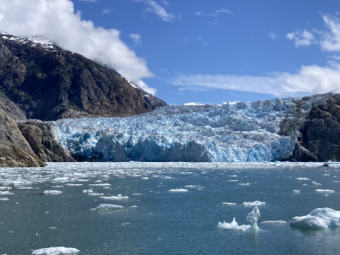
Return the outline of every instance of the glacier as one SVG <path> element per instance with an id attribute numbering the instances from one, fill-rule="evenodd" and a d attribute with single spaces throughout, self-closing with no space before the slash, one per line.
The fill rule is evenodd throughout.
<path id="1" fill-rule="evenodd" d="M 280 126 L 284 119 L 297 119 L 306 114 L 312 107 L 324 103 L 335 95 L 329 92 L 328 94 L 310 96 L 301 99 L 297 98 L 278 99 L 263 101 L 257 101 L 248 103 L 240 102 L 235 104 L 211 105 L 196 105 L 168 106 L 157 108 L 151 112 L 130 117 L 118 118 L 99 118 L 65 119 L 55 121 L 53 130 L 55 138 L 62 147 L 73 155 L 78 161 L 127 162 L 131 161 L 160 162 L 258 162 L 280 161 L 290 157 L 295 148 L 298 135 L 294 132 L 286 136 L 280 135 Z"/>

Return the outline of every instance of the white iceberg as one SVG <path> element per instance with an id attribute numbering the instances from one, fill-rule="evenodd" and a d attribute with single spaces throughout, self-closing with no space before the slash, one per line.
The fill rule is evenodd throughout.
<path id="1" fill-rule="evenodd" d="M 188 190 L 186 189 L 179 189 L 175 188 L 177 189 L 171 189 L 168 191 L 173 192 L 188 192 Z"/>
<path id="2" fill-rule="evenodd" d="M 101 211 L 105 211 L 116 210 L 123 209 L 124 207 L 120 205 L 108 204 L 101 204 L 95 208 L 89 209 L 92 210 Z"/>
<path id="3" fill-rule="evenodd" d="M 119 196 L 106 196 L 100 197 L 101 199 L 108 200 L 125 200 L 129 198 L 128 196 L 123 196 L 120 194 L 117 195 Z"/>
<path id="4" fill-rule="evenodd" d="M 311 179 L 307 178 L 304 178 L 300 177 L 302 178 L 295 178 L 298 180 L 306 180 L 307 181 Z"/>
<path id="5" fill-rule="evenodd" d="M 69 183 L 65 185 L 68 186 L 72 186 L 70 187 L 74 186 L 76 187 L 79 186 L 83 186 L 83 184 L 75 184 Z"/>
<path id="6" fill-rule="evenodd" d="M 258 230 L 257 222 L 261 215 L 260 216 L 260 212 L 257 206 L 256 205 L 253 209 L 253 211 L 248 214 L 246 218 L 246 220 L 250 222 L 252 224 L 252 228 L 256 230 L 257 228 Z"/>
<path id="7" fill-rule="evenodd" d="M 317 189 L 314 191 L 321 193 L 327 193 L 328 194 L 335 193 L 335 191 L 334 190 L 324 189 Z"/>
<path id="8" fill-rule="evenodd" d="M 320 183 L 314 182 L 316 181 L 312 181 L 312 184 L 315 186 L 322 186 L 322 184 Z"/>
<path id="9" fill-rule="evenodd" d="M 102 187 L 106 187 L 113 186 L 111 184 L 107 183 L 100 183 L 96 184 L 89 184 L 89 186 Z"/>
<path id="10" fill-rule="evenodd" d="M 6 197 L 2 197 L 4 198 L 0 198 L 0 201 L 6 201 L 10 200 Z"/>
<path id="11" fill-rule="evenodd" d="M 234 217 L 232 222 L 231 223 L 227 223 L 224 221 L 223 223 L 219 222 L 218 225 L 219 228 L 226 229 L 234 230 L 239 231 L 245 231 L 251 227 L 251 225 L 238 225 L 238 224 L 235 219 L 235 217 Z"/>
<path id="12" fill-rule="evenodd" d="M 255 201 L 253 202 L 243 202 L 241 205 L 245 207 L 260 206 L 267 204 L 264 202 L 259 201 Z"/>
<path id="13" fill-rule="evenodd" d="M 7 191 L 0 191 L 0 195 L 14 195 L 14 193 Z"/>
<path id="14" fill-rule="evenodd" d="M 56 190 L 45 190 L 43 193 L 46 195 L 55 195 L 62 194 L 62 191 Z"/>
<path id="15" fill-rule="evenodd" d="M 280 220 L 276 220 L 274 221 L 262 221 L 261 224 L 285 224 L 288 222 Z"/>
<path id="16" fill-rule="evenodd" d="M 251 184 L 247 183 L 238 183 L 238 185 L 243 186 L 249 186 Z"/>
<path id="17" fill-rule="evenodd" d="M 232 206 L 233 205 L 238 205 L 235 203 L 227 202 L 223 202 L 222 205 L 228 205 Z"/>
<path id="18" fill-rule="evenodd" d="M 293 190 L 293 193 L 298 194 L 300 194 L 300 190 Z"/>
<path id="19" fill-rule="evenodd" d="M 330 208 L 318 208 L 307 214 L 309 215 L 299 217 L 297 216 L 293 218 L 290 222 L 290 225 L 294 227 L 301 228 L 310 229 L 314 230 L 325 229 L 329 227 L 340 227 L 340 211 L 336 211 Z"/>
<path id="20" fill-rule="evenodd" d="M 79 250 L 74 248 L 58 247 L 52 247 L 48 248 L 44 248 L 32 251 L 32 255 L 55 255 L 72 254 L 76 254 L 80 252 Z"/>

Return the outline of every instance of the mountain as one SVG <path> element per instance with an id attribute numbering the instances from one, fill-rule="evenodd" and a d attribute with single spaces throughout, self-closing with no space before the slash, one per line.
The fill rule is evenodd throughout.
<path id="1" fill-rule="evenodd" d="M 340 94 L 329 93 L 320 95 L 298 98 L 279 99 L 246 103 L 241 102 L 219 106 L 215 105 L 165 106 L 148 113 L 125 118 L 101 118 L 65 119 L 54 122 L 55 127 L 55 139 L 65 150 L 70 152 L 77 161 L 140 161 L 163 162 L 178 161 L 211 162 L 239 162 L 292 161 L 340 161 L 339 149 L 340 133 Z"/>
<path id="2" fill-rule="evenodd" d="M 67 118 L 94 117 L 104 117 L 127 116 L 151 111 L 157 107 L 167 105 L 164 101 L 160 100 L 126 79 L 117 72 L 106 68 L 78 54 L 63 49 L 44 38 L 39 37 L 27 38 L 20 38 L 0 31 L 0 105 L 13 119 L 20 120 L 29 119 L 52 120 Z"/>

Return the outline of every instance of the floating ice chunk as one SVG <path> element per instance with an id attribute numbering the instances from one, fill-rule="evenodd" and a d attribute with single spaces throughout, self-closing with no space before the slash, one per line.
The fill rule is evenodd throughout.
<path id="1" fill-rule="evenodd" d="M 45 190 L 43 193 L 46 195 L 55 195 L 62 194 L 62 191 L 54 190 Z"/>
<path id="2" fill-rule="evenodd" d="M 334 183 L 339 183 L 339 181 L 331 181 Z"/>
<path id="3" fill-rule="evenodd" d="M 218 225 L 219 228 L 225 229 L 229 229 L 239 231 L 245 231 L 251 227 L 250 225 L 238 225 L 238 224 L 235 219 L 235 217 L 234 217 L 232 222 L 231 223 L 227 223 L 224 221 L 223 223 L 219 222 Z"/>
<path id="4" fill-rule="evenodd" d="M 186 189 L 179 189 L 175 188 L 177 189 L 171 189 L 168 191 L 173 192 L 188 192 L 188 190 Z"/>
<path id="5" fill-rule="evenodd" d="M 79 179 L 75 181 L 79 182 L 86 182 L 90 180 L 87 179 Z"/>
<path id="6" fill-rule="evenodd" d="M 307 181 L 311 179 L 307 178 L 295 178 L 298 180 L 303 180 Z"/>
<path id="7" fill-rule="evenodd" d="M 307 186 L 307 184 L 303 184 L 303 186 Z"/>
<path id="8" fill-rule="evenodd" d="M 48 248 L 44 248 L 36 250 L 33 251 L 32 255 L 55 255 L 72 254 L 76 254 L 80 252 L 79 250 L 74 248 L 56 247 L 52 247 Z"/>
<path id="9" fill-rule="evenodd" d="M 233 205 L 238 205 L 236 203 L 224 202 L 223 201 L 222 205 L 228 205 L 232 206 Z"/>
<path id="10" fill-rule="evenodd" d="M 251 184 L 247 183 L 238 183 L 238 185 L 243 186 L 249 186 Z"/>
<path id="11" fill-rule="evenodd" d="M 0 187 L 0 191 L 7 190 L 11 190 L 13 188 L 9 187 Z"/>
<path id="12" fill-rule="evenodd" d="M 90 192 L 86 193 L 90 196 L 103 196 L 104 194 L 104 193 Z"/>
<path id="13" fill-rule="evenodd" d="M 89 186 L 104 187 L 113 186 L 111 184 L 107 183 L 100 183 L 98 184 L 89 184 Z"/>
<path id="14" fill-rule="evenodd" d="M 300 194 L 300 190 L 293 190 L 293 193 L 298 194 Z"/>
<path id="15" fill-rule="evenodd" d="M 139 206 L 135 205 L 131 205 L 133 206 L 130 206 L 130 208 L 137 208 Z"/>
<path id="16" fill-rule="evenodd" d="M 228 180 L 228 182 L 238 182 L 238 180 Z"/>
<path id="17" fill-rule="evenodd" d="M 0 195 L 14 195 L 14 193 L 7 191 L 0 191 Z"/>
<path id="18" fill-rule="evenodd" d="M 141 178 L 144 180 L 148 180 L 150 178 L 146 177 Z"/>
<path id="19" fill-rule="evenodd" d="M 323 174 L 323 176 L 330 176 L 330 174 Z"/>
<path id="20" fill-rule="evenodd" d="M 294 227 L 310 229 L 317 230 L 321 229 L 325 229 L 329 227 L 340 227 L 340 211 L 336 211 L 330 208 L 318 208 L 309 213 L 308 215 L 299 217 L 295 217 L 290 221 L 290 225 Z"/>
<path id="21" fill-rule="evenodd" d="M 131 224 L 128 222 L 124 222 L 126 223 L 122 223 L 122 226 L 125 226 Z"/>
<path id="22" fill-rule="evenodd" d="M 288 223 L 285 221 L 278 220 L 274 221 L 262 221 L 261 224 L 284 224 Z"/>
<path id="23" fill-rule="evenodd" d="M 261 215 L 260 216 L 260 212 L 257 206 L 256 205 L 253 209 L 253 211 L 248 214 L 246 218 L 246 220 L 250 222 L 252 224 L 252 228 L 254 229 L 258 229 L 257 222 Z"/>
<path id="24" fill-rule="evenodd" d="M 27 186 L 19 186 L 21 187 L 16 187 L 17 190 L 28 190 L 37 189 L 39 188 L 35 188 Z"/>
<path id="25" fill-rule="evenodd" d="M 143 194 L 142 193 L 133 193 L 134 196 L 138 196 Z"/>
<path id="26" fill-rule="evenodd" d="M 316 189 L 316 192 L 322 193 L 326 193 L 330 194 L 331 193 L 335 193 L 335 191 L 334 190 L 322 189 Z"/>
<path id="27" fill-rule="evenodd" d="M 49 227 L 49 229 L 57 229 L 57 227 Z"/>
<path id="28" fill-rule="evenodd" d="M 105 211 L 116 210 L 123 209 L 124 207 L 120 205 L 108 204 L 101 204 L 95 208 L 89 209 L 92 210 L 101 211 Z"/>
<path id="29" fill-rule="evenodd" d="M 56 185 L 58 186 L 52 186 L 52 188 L 63 188 L 65 186 L 61 185 Z"/>
<path id="30" fill-rule="evenodd" d="M 243 202 L 241 205 L 245 207 L 257 206 L 261 206 L 267 204 L 264 202 L 259 201 L 255 201 L 253 202 Z"/>
<path id="31" fill-rule="evenodd" d="M 237 177 L 237 175 L 229 175 L 229 177 Z"/>
<path id="32" fill-rule="evenodd" d="M 110 200 L 125 200 L 129 198 L 128 196 L 123 196 L 120 194 L 118 194 L 118 196 L 101 197 L 100 197 L 101 199 Z"/>
<path id="33" fill-rule="evenodd" d="M 83 190 L 82 192 L 86 194 L 91 193 L 93 193 L 93 190 L 91 189 L 87 190 Z"/>
<path id="34" fill-rule="evenodd" d="M 6 197 L 2 197 L 4 198 L 0 198 L 0 201 L 6 201 L 10 200 Z"/>
<path id="35" fill-rule="evenodd" d="M 70 184 L 66 184 L 66 186 L 83 186 L 83 184 L 74 184 L 68 183 Z"/>
<path id="36" fill-rule="evenodd" d="M 97 180 L 97 181 L 94 182 L 96 183 L 102 183 L 102 181 L 101 180 Z"/>
<path id="37" fill-rule="evenodd" d="M 55 183 L 64 183 L 69 181 L 69 178 L 67 177 L 60 177 L 52 179 L 52 182 Z"/>
<path id="38" fill-rule="evenodd" d="M 322 186 L 322 184 L 320 183 L 314 182 L 316 181 L 312 181 L 312 184 L 315 186 Z"/>
<path id="39" fill-rule="evenodd" d="M 185 185 L 186 188 L 199 189 L 200 190 L 204 188 L 203 186 L 197 185 Z"/>

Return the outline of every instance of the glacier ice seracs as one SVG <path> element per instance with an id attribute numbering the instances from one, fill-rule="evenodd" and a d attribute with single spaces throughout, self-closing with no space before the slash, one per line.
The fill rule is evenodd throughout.
<path id="1" fill-rule="evenodd" d="M 164 162 L 174 161 L 195 162 L 254 162 L 277 161 L 289 158 L 294 150 L 297 140 L 296 135 L 284 136 L 279 135 L 281 121 L 285 118 L 299 118 L 302 112 L 306 113 L 315 105 L 321 104 L 333 95 L 326 94 L 308 97 L 303 100 L 295 99 L 279 99 L 247 103 L 239 102 L 235 104 L 192 106 L 172 106 L 160 107 L 149 113 L 123 118 L 98 118 L 66 119 L 55 121 L 54 134 L 56 140 L 79 160 L 126 162 L 131 161 Z M 300 109 L 296 107 L 298 101 Z"/>

